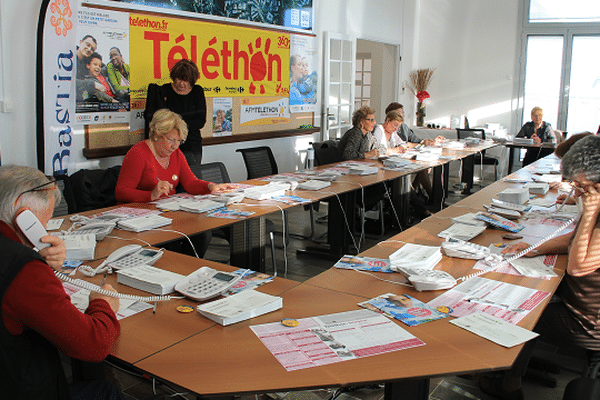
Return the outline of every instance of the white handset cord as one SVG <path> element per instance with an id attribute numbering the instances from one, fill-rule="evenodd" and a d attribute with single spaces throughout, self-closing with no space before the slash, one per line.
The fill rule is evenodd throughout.
<path id="1" fill-rule="evenodd" d="M 85 289 L 101 294 L 105 296 L 128 300 L 141 301 L 148 302 L 167 301 L 171 300 L 171 296 L 167 295 L 151 296 L 140 296 L 120 293 L 107 290 L 100 288 L 92 283 L 80 280 L 76 280 L 70 277 L 63 273 L 54 270 L 56 276 L 60 279 L 66 282 L 81 288 Z"/>
<path id="2" fill-rule="evenodd" d="M 456 279 L 462 282 L 467 280 L 481 275 L 485 273 L 490 272 L 498 268 L 505 263 L 509 263 L 523 256 L 534 249 L 538 247 L 542 244 L 554 238 L 561 232 L 567 228 L 571 223 L 575 221 L 575 217 L 566 222 L 551 234 L 525 249 L 507 258 L 500 262 L 494 263 L 487 268 L 481 270 L 475 273 L 470 274 Z"/>

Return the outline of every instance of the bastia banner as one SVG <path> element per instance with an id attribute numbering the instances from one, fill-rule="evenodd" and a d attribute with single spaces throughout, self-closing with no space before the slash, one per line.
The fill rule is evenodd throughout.
<path id="1" fill-rule="evenodd" d="M 42 4 L 38 29 L 37 103 L 38 167 L 48 175 L 57 175 L 66 174 L 73 143 L 73 130 L 75 103 L 73 96 L 74 90 L 76 67 L 76 56 L 73 44 L 76 43 L 76 25 L 79 1 L 75 0 L 44 0 Z"/>

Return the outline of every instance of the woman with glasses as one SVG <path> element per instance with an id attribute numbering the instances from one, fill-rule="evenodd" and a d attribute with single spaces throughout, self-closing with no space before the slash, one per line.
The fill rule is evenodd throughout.
<path id="1" fill-rule="evenodd" d="M 382 147 L 372 133 L 375 127 L 375 110 L 368 106 L 364 106 L 354 112 L 352 119 L 353 127 L 345 133 L 338 145 L 343 159 L 347 160 L 369 158 L 376 158 L 381 154 L 385 155 L 385 148 Z"/>
<path id="2" fill-rule="evenodd" d="M 149 137 L 150 129 L 149 124 L 157 110 L 165 108 L 179 114 L 187 124 L 188 132 L 188 139 L 182 144 L 180 149 L 186 157 L 189 165 L 200 165 L 202 156 L 202 139 L 200 131 L 205 126 L 207 110 L 204 89 L 196 83 L 199 76 L 199 69 L 192 60 L 181 59 L 170 70 L 170 77 L 172 81 L 163 85 L 151 84 L 148 87 L 145 112 L 145 138 Z"/>
<path id="3" fill-rule="evenodd" d="M 524 124 L 516 137 L 532 139 L 534 144 L 540 144 L 545 142 L 556 143 L 558 142 L 556 134 L 549 123 L 543 120 L 543 110 L 539 107 L 534 107 L 531 111 L 531 118 L 532 120 Z M 527 151 L 523 159 L 523 167 L 530 164 L 538 159 L 546 156 L 552 153 L 554 150 L 547 148 L 530 148 Z"/>
<path id="4" fill-rule="evenodd" d="M 377 124 L 374 129 L 374 135 L 382 147 L 386 149 L 386 155 L 404 153 L 406 150 L 406 142 L 401 139 L 397 133 L 398 130 L 404 121 L 404 117 L 398 111 L 391 111 L 386 114 L 386 121 L 382 124 Z"/>
<path id="5" fill-rule="evenodd" d="M 187 126 L 181 116 L 167 109 L 162 109 L 155 112 L 149 127 L 150 131 L 149 138 L 138 143 L 129 150 L 123 161 L 115 192 L 116 200 L 120 202 L 147 202 L 156 200 L 161 197 L 175 194 L 177 186 L 181 185 L 186 192 L 192 194 L 207 194 L 213 192 L 222 192 L 234 187 L 229 184 L 215 184 L 198 179 L 191 170 L 180 148 L 189 136 Z"/>
<path id="6" fill-rule="evenodd" d="M 595 351 L 600 351 L 600 137 L 589 135 L 576 142 L 564 156 L 561 162 L 562 177 L 572 183 L 572 192 L 581 205 L 582 213 L 574 231 L 558 237 L 543 244 L 527 256 L 536 256 L 542 254 L 568 254 L 568 262 L 566 274 L 558 290 L 561 301 L 549 303 L 534 329 L 544 341 L 548 341 L 560 346 L 573 345 Z M 511 369 L 506 372 L 502 378 L 482 378 L 479 385 L 483 391 L 501 399 L 522 399 L 523 395 L 520 384 L 533 349 L 533 343 L 529 342 L 523 349 Z M 515 253 L 529 246 L 528 244 L 520 243 L 510 248 L 507 252 Z"/>

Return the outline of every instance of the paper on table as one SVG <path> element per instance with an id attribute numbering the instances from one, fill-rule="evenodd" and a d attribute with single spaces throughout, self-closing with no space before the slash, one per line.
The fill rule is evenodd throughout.
<path id="1" fill-rule="evenodd" d="M 59 230 L 64 220 L 64 218 L 60 218 L 58 219 L 53 219 L 49 220 L 46 226 L 46 230 Z"/>
<path id="2" fill-rule="evenodd" d="M 455 325 L 486 339 L 505 347 L 509 348 L 521 344 L 538 336 L 538 334 L 527 330 L 518 326 L 508 323 L 488 314 L 482 312 L 478 312 L 449 321 Z"/>
<path id="3" fill-rule="evenodd" d="M 525 258 L 520 258 L 515 260 L 510 263 L 520 274 L 524 276 L 541 278 L 542 277 L 554 277 L 558 276 L 555 272 L 550 269 L 543 261 L 546 256 L 539 256 L 541 257 Z"/>

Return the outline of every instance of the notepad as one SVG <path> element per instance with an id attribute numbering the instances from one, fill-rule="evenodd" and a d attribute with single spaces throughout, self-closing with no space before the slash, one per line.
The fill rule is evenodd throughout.
<path id="1" fill-rule="evenodd" d="M 199 305 L 196 310 L 204 316 L 224 326 L 228 325 L 259 316 L 282 308 L 283 302 L 281 297 L 270 295 L 250 289 L 248 289 L 228 297 L 222 299 Z"/>

